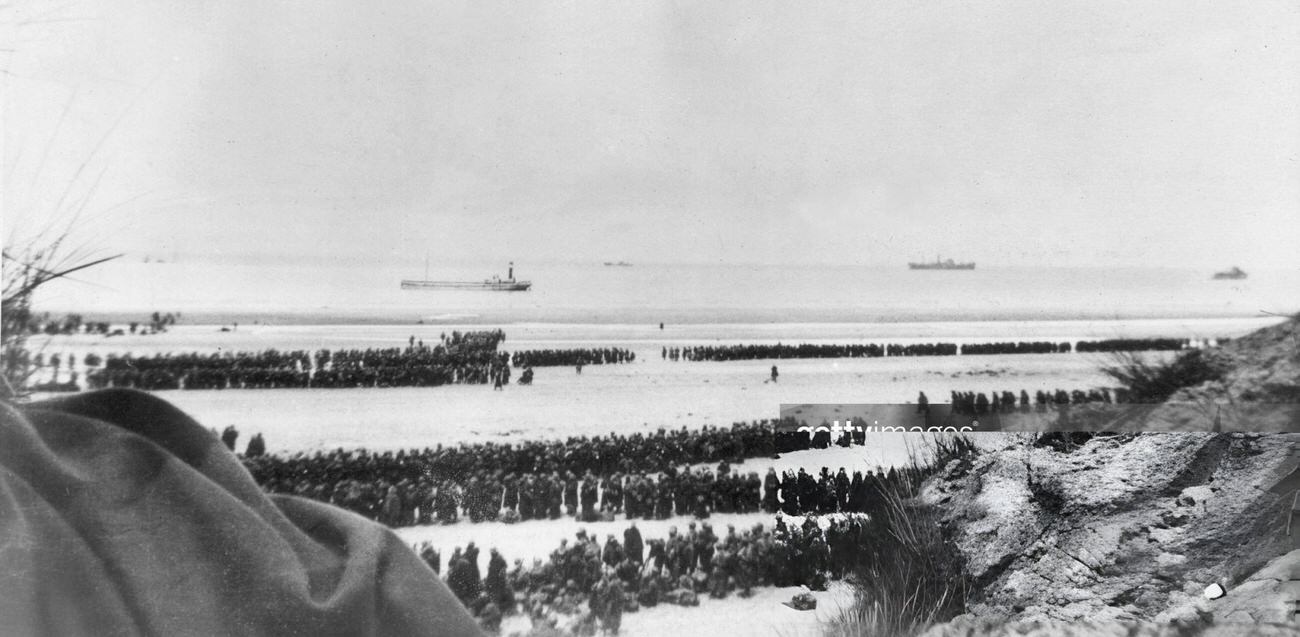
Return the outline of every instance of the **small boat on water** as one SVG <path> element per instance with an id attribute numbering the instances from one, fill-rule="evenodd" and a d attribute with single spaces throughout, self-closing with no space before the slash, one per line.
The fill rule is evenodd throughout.
<path id="1" fill-rule="evenodd" d="M 1238 267 L 1234 266 L 1229 270 L 1215 273 L 1212 278 L 1215 280 L 1239 280 L 1247 278 L 1247 273 Z"/>
<path id="2" fill-rule="evenodd" d="M 937 255 L 935 261 L 925 263 L 909 262 L 909 269 L 916 270 L 975 270 L 975 262 L 969 262 L 961 263 L 955 262 L 950 258 L 942 261 Z"/>
<path id="3" fill-rule="evenodd" d="M 531 281 L 516 281 L 513 275 L 513 261 L 509 265 L 507 278 L 503 279 L 497 276 L 481 281 L 445 281 L 429 280 L 427 272 L 427 262 L 425 279 L 419 280 L 401 280 L 401 289 L 408 290 L 423 290 L 427 291 L 442 290 L 493 291 L 528 291 L 531 286 Z"/>
<path id="4" fill-rule="evenodd" d="M 604 266 L 619 267 L 630 267 L 633 265 L 630 263 L 625 261 L 611 262 L 608 261 L 604 262 Z"/>

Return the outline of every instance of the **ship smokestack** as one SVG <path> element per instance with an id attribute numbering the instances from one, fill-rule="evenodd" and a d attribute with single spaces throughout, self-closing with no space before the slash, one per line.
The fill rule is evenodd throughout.
<path id="1" fill-rule="evenodd" d="M 508 273 L 508 280 L 512 280 L 514 279 L 513 274 L 513 262 L 509 262 Z"/>

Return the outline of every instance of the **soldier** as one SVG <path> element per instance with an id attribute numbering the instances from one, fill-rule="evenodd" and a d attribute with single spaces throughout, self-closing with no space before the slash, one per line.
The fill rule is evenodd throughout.
<path id="1" fill-rule="evenodd" d="M 769 467 L 763 483 L 763 511 L 770 514 L 776 512 L 777 508 L 777 492 L 779 485 L 779 480 L 776 474 L 775 468 Z"/>
<path id="2" fill-rule="evenodd" d="M 545 479 L 545 486 L 547 497 L 549 518 L 553 519 L 557 519 L 561 517 L 562 501 L 562 493 L 560 480 L 558 474 L 553 474 Z"/>
<path id="3" fill-rule="evenodd" d="M 624 551 L 615 537 L 612 533 L 608 535 L 606 543 L 602 553 L 602 561 L 607 565 L 611 567 L 617 566 L 624 558 Z"/>
<path id="4" fill-rule="evenodd" d="M 578 481 L 571 473 L 567 473 L 564 485 L 564 491 L 563 495 L 566 514 L 570 516 L 576 515 L 578 503 L 578 498 L 579 486 Z"/>
<path id="5" fill-rule="evenodd" d="M 627 558 L 640 566 L 643 562 L 643 540 L 640 532 L 637 528 L 635 522 L 632 522 L 628 528 L 624 531 L 624 551 Z"/>
<path id="6" fill-rule="evenodd" d="M 851 487 L 851 482 L 844 467 L 840 467 L 834 479 L 835 485 L 835 492 L 837 507 L 839 511 L 848 511 L 849 496 Z"/>
<path id="7" fill-rule="evenodd" d="M 520 519 L 524 521 L 534 519 L 535 515 L 535 498 L 534 500 L 536 486 L 533 476 L 529 475 L 524 477 L 519 487 L 518 494 L 518 508 L 520 515 Z"/>
<path id="8" fill-rule="evenodd" d="M 458 548 L 449 562 L 449 567 L 447 581 L 448 586 L 451 590 L 462 603 L 467 604 L 477 597 L 481 590 L 480 582 L 475 580 L 468 561 L 460 553 Z"/>
<path id="9" fill-rule="evenodd" d="M 514 606 L 513 594 L 508 587 L 506 579 L 506 570 L 507 566 L 505 561 L 496 548 L 491 548 L 487 577 L 484 581 L 484 587 L 492 602 L 503 612 L 509 612 Z"/>
<path id="10" fill-rule="evenodd" d="M 420 557 L 425 561 L 436 574 L 440 574 L 440 556 L 438 551 L 428 541 L 421 544 Z"/>
<path id="11" fill-rule="evenodd" d="M 711 571 L 714 552 L 714 546 L 717 538 L 712 529 L 708 523 L 703 523 L 701 531 L 695 540 L 695 552 L 699 565 L 700 569 L 707 573 Z"/>
<path id="12" fill-rule="evenodd" d="M 235 445 L 239 436 L 238 432 L 234 426 L 230 425 L 223 430 L 221 437 L 222 442 L 226 445 L 229 450 L 234 451 L 235 449 Z"/>
<path id="13" fill-rule="evenodd" d="M 582 519 L 587 520 L 595 520 L 595 508 L 598 498 L 598 493 L 596 480 L 588 470 L 582 481 L 581 488 L 581 509 Z"/>
<path id="14" fill-rule="evenodd" d="M 672 516 L 673 498 L 673 481 L 666 474 L 656 485 L 656 496 L 655 519 L 667 519 Z"/>
<path id="15" fill-rule="evenodd" d="M 379 521 L 387 526 L 392 527 L 400 526 L 402 522 L 401 518 L 402 504 L 396 485 L 388 487 L 381 509 Z"/>
<path id="16" fill-rule="evenodd" d="M 658 573 L 668 566 L 667 561 L 667 554 L 664 540 L 660 539 L 652 539 L 648 541 L 648 552 L 646 562 L 650 567 L 651 572 Z"/>
<path id="17" fill-rule="evenodd" d="M 464 553 L 464 557 L 469 564 L 469 568 L 476 597 L 482 591 L 482 581 L 481 574 L 478 563 L 479 549 L 475 546 L 474 542 L 469 542 L 466 547 Z"/>
<path id="18" fill-rule="evenodd" d="M 729 593 L 729 577 L 727 569 L 721 567 L 712 570 L 709 576 L 708 585 L 710 597 L 717 599 L 724 599 Z M 720 564 L 731 560 L 729 552 L 724 549 L 717 553 Z"/>
<path id="19" fill-rule="evenodd" d="M 623 475 L 616 473 L 602 484 L 602 488 L 604 505 L 605 510 L 615 513 L 619 513 L 623 511 L 624 490 Z"/>
<path id="20" fill-rule="evenodd" d="M 516 510 L 520 501 L 520 491 L 518 479 L 511 473 L 506 475 L 503 481 L 503 500 L 502 505 L 505 510 L 510 511 Z"/>
<path id="21" fill-rule="evenodd" d="M 266 449 L 264 440 L 260 432 L 251 437 L 246 449 L 245 456 L 251 458 L 259 457 L 265 454 Z"/>
<path id="22" fill-rule="evenodd" d="M 784 472 L 783 479 L 781 483 L 780 496 L 782 500 L 782 511 L 787 515 L 795 515 L 799 514 L 799 503 L 796 480 L 793 472 L 789 470 Z"/>

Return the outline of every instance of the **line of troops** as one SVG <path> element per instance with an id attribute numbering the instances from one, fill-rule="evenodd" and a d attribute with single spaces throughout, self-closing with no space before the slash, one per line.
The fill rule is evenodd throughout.
<path id="1" fill-rule="evenodd" d="M 901 344 L 897 343 L 879 344 L 872 343 L 854 344 L 744 344 L 662 348 L 661 359 L 675 361 L 718 361 L 780 359 L 861 358 L 923 356 L 1068 353 L 1075 352 L 1163 351 L 1184 349 L 1193 345 L 1190 339 L 1142 338 L 1138 339 L 1112 339 L 1071 342 L 1025 341 L 956 344 L 948 342 Z"/>
<path id="2" fill-rule="evenodd" d="M 951 392 L 952 411 L 958 414 L 978 416 L 993 413 L 1027 413 L 1031 411 L 1042 412 L 1070 405 L 1124 403 L 1128 401 L 1128 391 L 1122 388 L 1094 388 L 1086 391 L 1057 389 L 1053 391 L 1037 390 L 1032 399 L 1027 391 L 1022 389 L 1018 395 L 1010 391 L 984 393 L 980 392 Z"/>
<path id="3" fill-rule="evenodd" d="M 811 516 L 792 526 L 779 513 L 771 530 L 760 523 L 738 532 L 733 524 L 720 537 L 707 522 L 690 521 L 685 534 L 672 527 L 667 537 L 645 540 L 634 522 L 623 531 L 622 541 L 610 533 L 603 544 L 580 529 L 572 543 L 566 539 L 545 559 L 536 559 L 528 567 L 518 558 L 511 569 L 496 548 L 491 550 L 486 577 L 480 579 L 479 550 L 472 542 L 463 550 L 457 546 L 447 560 L 446 579 L 450 589 L 491 633 L 497 631 L 504 616 L 518 611 L 529 616 L 535 626 L 557 627 L 566 620 L 573 634 L 595 634 L 597 626 L 617 635 L 623 614 L 663 603 L 696 607 L 703 594 L 719 600 L 734 594 L 749 598 L 756 587 L 805 585 L 814 590 L 825 590 L 826 584 L 880 558 L 871 537 L 886 530 L 867 516 L 847 516 L 828 519 L 825 527 Z M 441 573 L 441 555 L 427 542 L 416 549 L 434 570 Z"/>
<path id="4" fill-rule="evenodd" d="M 629 519 L 667 519 L 674 516 L 692 516 L 703 519 L 714 513 L 783 512 L 789 515 L 843 512 L 867 512 L 873 493 L 904 480 L 895 468 L 886 472 L 855 471 L 851 478 L 842 467 L 837 474 L 808 475 L 803 469 L 778 475 L 772 468 L 762 480 L 756 472 L 734 472 L 725 460 L 717 469 L 670 469 L 657 474 L 617 474 L 601 477 L 592 474 L 508 475 L 496 480 L 473 475 L 466 483 L 426 479 L 375 484 L 346 479 L 336 484 L 301 484 L 290 493 L 339 506 L 392 527 L 456 523 L 463 517 L 472 522 L 497 521 L 514 522 L 572 517 L 585 521 L 612 520 L 619 514 Z"/>
<path id="5" fill-rule="evenodd" d="M 576 348 L 569 349 L 521 350 L 510 355 L 512 366 L 517 367 L 569 366 L 586 365 L 617 364 L 635 362 L 636 353 L 626 348 Z"/>
<path id="6" fill-rule="evenodd" d="M 377 387 L 425 387 L 449 384 L 484 384 L 509 380 L 509 355 L 496 349 L 505 337 L 501 330 L 443 334 L 439 344 L 430 347 L 410 336 L 408 347 L 308 351 L 304 350 L 222 353 L 169 353 L 150 356 L 108 355 L 103 367 L 87 373 L 87 385 L 93 389 L 108 387 L 132 387 L 145 390 L 184 389 L 200 390 L 227 389 L 334 388 Z"/>
<path id="7" fill-rule="evenodd" d="M 779 422 L 789 425 L 793 420 L 737 422 L 729 426 L 706 425 L 699 428 L 660 429 L 652 433 L 639 432 L 628 435 L 615 433 L 599 436 L 573 436 L 556 440 L 533 440 L 509 443 L 481 442 L 416 449 L 374 452 L 365 449 L 300 452 L 288 455 L 269 454 L 258 458 L 244 458 L 245 465 L 259 484 L 272 491 L 293 492 L 317 484 L 335 484 L 345 479 L 368 483 L 416 481 L 422 478 L 460 481 L 469 476 L 573 474 L 593 473 L 598 476 L 658 472 L 664 468 L 692 464 L 715 464 L 725 460 L 734 463 L 744 458 L 769 457 L 774 453 L 773 432 Z"/>
<path id="8" fill-rule="evenodd" d="M 633 473 L 598 477 L 589 473 L 579 477 L 572 474 L 506 475 L 498 479 L 474 475 L 464 482 L 420 478 L 414 481 L 404 479 L 395 484 L 345 480 L 332 484 L 301 481 L 292 490 L 282 491 L 336 505 L 392 527 L 455 523 L 466 517 L 470 522 L 501 521 L 513 522 L 571 517 L 586 521 L 609 520 L 620 514 L 629 519 L 666 519 L 675 515 L 706 517 L 715 512 L 751 513 L 761 511 L 761 481 L 758 474 L 734 472 L 724 462 L 716 473 L 708 469 L 670 469 L 658 474 Z"/>

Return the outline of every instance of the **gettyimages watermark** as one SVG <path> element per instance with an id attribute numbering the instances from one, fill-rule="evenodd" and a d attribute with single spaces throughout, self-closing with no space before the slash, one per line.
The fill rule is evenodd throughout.
<path id="1" fill-rule="evenodd" d="M 1023 401 L 1005 395 L 998 400 L 931 403 L 860 403 L 782 404 L 777 432 L 851 437 L 882 433 L 911 434 L 970 434 L 990 432 L 1154 432 L 1158 431 L 1251 432 L 1300 432 L 1300 403 L 1230 403 L 1200 402 L 1145 404 L 1094 402 L 1083 403 Z"/>
<path id="2" fill-rule="evenodd" d="M 858 433 L 965 433 L 977 431 L 980 423 L 975 419 L 968 425 L 958 426 L 897 426 L 881 425 L 877 422 L 873 424 L 859 424 L 855 421 L 849 420 L 843 422 L 836 420 L 827 425 L 823 424 L 815 425 L 800 424 L 794 430 L 811 435 L 821 433 L 828 433 L 835 436 Z"/>

